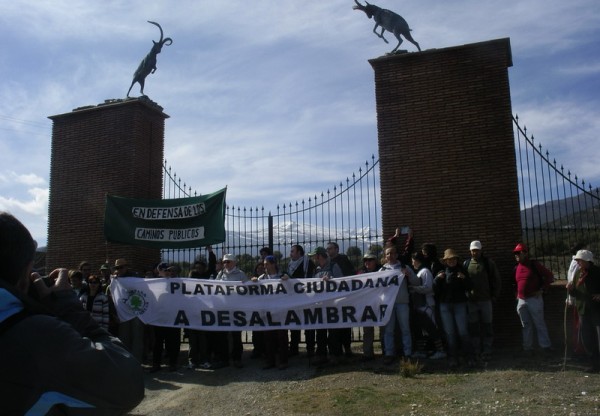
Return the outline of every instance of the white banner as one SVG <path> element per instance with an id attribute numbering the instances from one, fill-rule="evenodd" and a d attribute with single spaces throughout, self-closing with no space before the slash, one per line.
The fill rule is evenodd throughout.
<path id="1" fill-rule="evenodd" d="M 221 331 L 340 328 L 360 326 L 381 326 L 388 322 L 400 285 L 404 276 L 399 269 L 365 274 L 328 280 L 312 279 L 265 280 L 247 283 L 185 278 L 119 278 L 112 281 L 111 290 L 119 318 L 124 322 L 137 317 L 147 324 L 159 326 Z"/>

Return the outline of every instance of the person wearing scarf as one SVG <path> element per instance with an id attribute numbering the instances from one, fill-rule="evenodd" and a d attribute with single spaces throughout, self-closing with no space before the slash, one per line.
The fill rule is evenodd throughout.
<path id="1" fill-rule="evenodd" d="M 594 374 L 600 372 L 600 268 L 594 264 L 593 253 L 587 250 L 579 250 L 573 258 L 578 263 L 579 269 L 575 274 L 572 282 L 567 283 L 566 287 L 569 295 L 575 300 L 575 306 L 579 315 L 582 341 L 586 352 L 590 358 L 592 366 L 585 370 Z"/>
<path id="2" fill-rule="evenodd" d="M 287 330 L 275 329 L 264 332 L 264 336 L 266 352 L 266 363 L 263 369 L 270 369 L 277 366 L 280 370 L 288 368 L 288 339 Z M 271 255 L 267 255 L 264 259 L 265 273 L 252 281 L 267 280 L 285 280 L 289 279 L 289 275 L 280 273 L 275 257 Z"/>

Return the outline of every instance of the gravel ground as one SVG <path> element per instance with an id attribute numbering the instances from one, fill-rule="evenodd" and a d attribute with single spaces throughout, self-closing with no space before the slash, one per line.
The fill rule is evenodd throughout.
<path id="1" fill-rule="evenodd" d="M 250 359 L 250 351 L 245 351 L 242 369 L 229 367 L 213 371 L 181 368 L 175 372 L 168 372 L 165 366 L 160 373 L 146 373 L 146 398 L 130 415 L 235 415 L 242 416 L 265 415 L 333 415 L 395 414 L 426 415 L 504 414 L 525 415 L 600 415 L 600 375 L 583 373 L 584 363 L 576 360 L 568 360 L 563 372 L 563 358 L 559 352 L 551 356 L 523 357 L 517 352 L 507 352 L 495 357 L 488 365 L 473 369 L 465 368 L 450 372 L 445 361 L 423 361 L 423 372 L 414 378 L 404 378 L 399 373 L 399 364 L 384 365 L 381 358 L 363 363 L 358 354 L 335 366 L 327 365 L 320 367 L 311 366 L 307 357 L 291 357 L 289 369 L 262 370 L 263 361 Z M 187 351 L 182 351 L 182 364 Z"/>

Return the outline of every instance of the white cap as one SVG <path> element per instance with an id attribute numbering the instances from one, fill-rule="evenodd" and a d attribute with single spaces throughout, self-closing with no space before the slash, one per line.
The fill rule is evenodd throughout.
<path id="1" fill-rule="evenodd" d="M 232 254 L 225 254 L 222 260 L 225 261 L 231 261 L 236 262 L 236 259 L 234 255 Z"/>
<path id="2" fill-rule="evenodd" d="M 575 260 L 583 260 L 589 262 L 593 262 L 593 253 L 587 250 L 579 250 L 574 257 Z"/>
<path id="3" fill-rule="evenodd" d="M 482 250 L 482 245 L 480 241 L 476 240 L 470 243 L 470 250 Z"/>

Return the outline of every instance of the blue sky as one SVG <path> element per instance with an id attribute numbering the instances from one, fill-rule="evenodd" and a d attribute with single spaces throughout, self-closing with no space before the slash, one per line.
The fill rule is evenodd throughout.
<path id="1" fill-rule="evenodd" d="M 159 22 L 174 42 L 158 55 L 158 71 L 146 79 L 145 93 L 172 117 L 166 120 L 165 157 L 176 173 L 199 193 L 209 193 L 228 186 L 228 204 L 273 207 L 322 192 L 358 170 L 377 150 L 377 139 L 373 71 L 367 60 L 381 56 L 393 48 L 371 33 L 374 23 L 361 12 L 352 10 L 353 0 L 103 1 L 45 0 L 0 2 L 0 38 L 5 39 L 0 58 L 0 207 L 21 219 L 42 246 L 46 241 L 51 123 L 47 116 L 65 113 L 75 108 L 125 96 L 138 65 L 160 33 L 148 20 Z M 380 0 L 373 3 L 401 14 L 408 22 L 423 51 L 510 37 L 514 66 L 509 69 L 513 111 L 558 162 L 594 186 L 600 185 L 600 153 L 597 143 L 600 131 L 600 3 L 596 0 L 507 0 L 502 2 L 489 0 L 417 1 Z M 401 48 L 416 52 L 415 46 L 405 41 Z M 140 95 L 137 84 L 130 95 Z"/>

